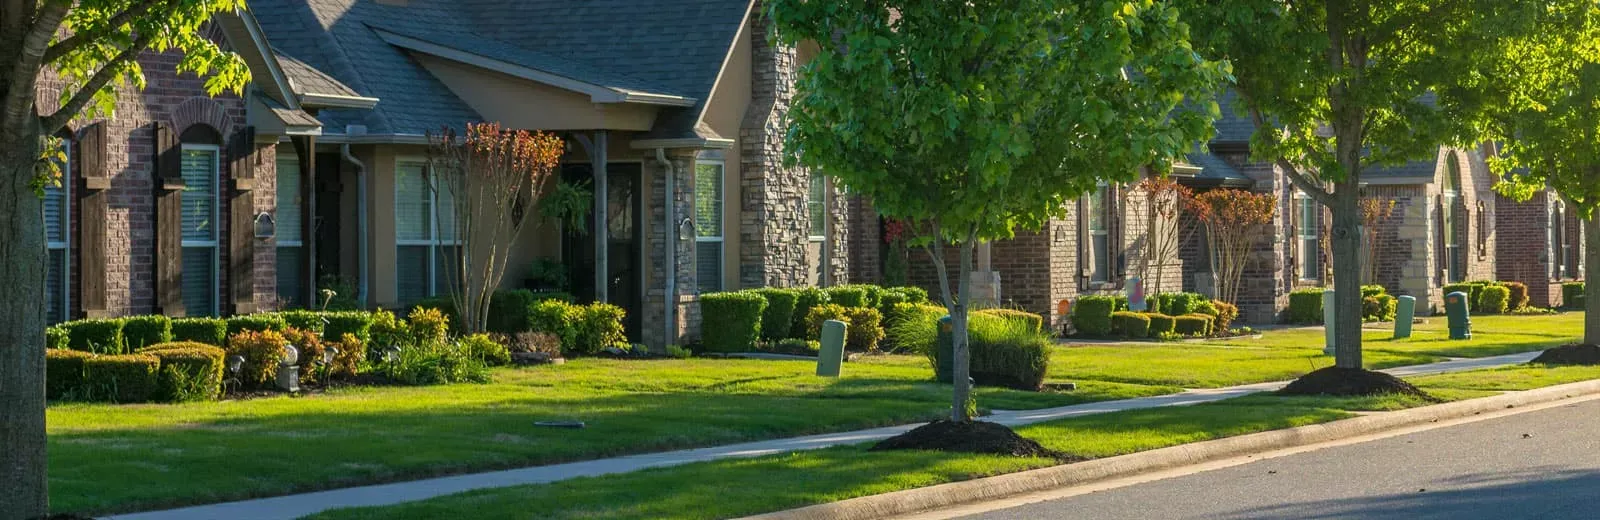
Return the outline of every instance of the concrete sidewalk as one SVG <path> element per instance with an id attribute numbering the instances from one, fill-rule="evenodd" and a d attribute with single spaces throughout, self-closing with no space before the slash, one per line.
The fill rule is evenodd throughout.
<path id="1" fill-rule="evenodd" d="M 745 443 L 716 447 L 637 455 L 570 463 L 332 490 L 150 512 L 111 516 L 111 520 L 288 520 L 336 508 L 391 505 L 479 489 L 546 483 L 575 478 L 629 472 L 642 469 L 732 458 L 745 458 L 877 441 L 913 429 L 920 423 L 900 426 Z M 997 411 L 983 419 L 1011 426 L 1018 426 L 1073 417 L 1130 410 L 1199 404 L 1279 389 L 1287 382 L 1272 382 L 1215 389 L 1193 390 L 1161 396 L 1092 403 L 1045 409 L 1018 411 Z M 1532 352 L 1476 359 L 1455 359 L 1438 363 L 1383 370 L 1398 377 L 1467 370 L 1525 363 L 1540 354 Z"/>

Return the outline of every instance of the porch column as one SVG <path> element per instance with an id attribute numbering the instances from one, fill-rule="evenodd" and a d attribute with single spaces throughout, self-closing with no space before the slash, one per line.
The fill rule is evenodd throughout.
<path id="1" fill-rule="evenodd" d="M 311 135 L 290 137 L 297 154 L 301 177 L 301 196 L 302 200 L 301 215 L 301 269 L 302 297 L 307 309 L 320 308 L 316 284 L 316 251 L 317 243 L 315 239 L 316 205 L 316 137 Z"/>
<path id="2" fill-rule="evenodd" d="M 590 149 L 594 179 L 593 186 L 594 236 L 595 254 L 595 298 L 597 302 L 609 302 L 608 233 L 608 187 L 607 183 L 608 133 L 604 130 L 597 130 L 594 136 L 593 145 Z"/>

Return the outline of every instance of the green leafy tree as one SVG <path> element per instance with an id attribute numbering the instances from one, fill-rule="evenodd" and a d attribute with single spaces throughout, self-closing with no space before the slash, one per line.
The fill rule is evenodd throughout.
<path id="1" fill-rule="evenodd" d="M 1481 74 L 1506 35 L 1530 28 L 1528 12 L 1539 3 L 1492 0 L 1326 0 L 1303 2 L 1280 0 L 1184 0 L 1184 18 L 1194 29 L 1194 45 L 1206 56 L 1230 61 L 1241 108 L 1257 126 L 1251 149 L 1256 159 L 1275 163 L 1299 189 L 1329 209 L 1336 298 L 1337 367 L 1361 370 L 1361 227 L 1360 190 L 1364 172 L 1372 168 L 1434 158 L 1442 144 L 1473 145 L 1484 137 L 1483 127 L 1471 116 L 1492 99 L 1491 81 Z"/>
<path id="2" fill-rule="evenodd" d="M 1198 140 L 1208 139 L 1217 110 L 1213 92 L 1227 76 L 1226 65 L 1203 59 L 1188 46 L 1188 29 L 1167 1 L 978 0 L 964 2 L 893 0 L 774 0 L 766 7 L 782 44 L 819 46 L 817 58 L 801 67 L 785 145 L 789 161 L 826 173 L 854 193 L 867 196 L 886 218 L 917 223 L 941 282 L 941 297 L 952 318 L 955 337 L 953 421 L 971 420 L 967 323 L 974 244 L 1009 237 L 1018 229 L 1038 229 L 1099 182 L 1129 183 L 1138 180 L 1142 168 L 1165 170 Z M 959 288 L 951 290 L 944 243 L 959 245 Z"/>
<path id="3" fill-rule="evenodd" d="M 75 118 L 109 116 L 119 95 L 144 86 L 144 74 L 136 58 L 147 50 L 182 52 L 178 70 L 208 76 L 206 86 L 213 96 L 229 89 L 239 93 L 250 78 L 243 60 L 204 36 L 203 29 L 213 14 L 244 8 L 244 0 L 0 0 L 0 137 L 0 245 L 0 264 L 8 267 L 0 275 L 0 291 L 19 302 L 44 302 L 46 254 L 40 189 L 58 181 L 60 152 L 50 138 Z M 5 492 L 0 494 L 0 520 L 40 517 L 47 512 L 43 381 L 45 308 L 38 305 L 17 305 L 0 316 L 0 451 L 5 453 L 0 466 L 0 482 L 5 482 Z M 60 102 L 44 105 L 37 98 L 41 85 L 49 82 L 60 85 Z"/>
<path id="4" fill-rule="evenodd" d="M 1504 46 L 1490 77 L 1515 78 L 1519 81 L 1503 83 L 1505 103 L 1486 107 L 1497 141 L 1504 142 L 1489 164 L 1508 181 L 1497 184 L 1496 190 L 1513 199 L 1525 201 L 1541 190 L 1549 189 L 1566 201 L 1584 222 L 1586 280 L 1600 280 L 1600 194 L 1600 6 L 1589 0 L 1565 0 L 1547 3 L 1539 21 L 1540 30 L 1516 39 Z M 1588 312 L 1584 322 L 1584 344 L 1600 344 L 1600 312 Z M 1600 283 L 1589 283 L 1585 289 L 1586 301 L 1600 301 Z"/>

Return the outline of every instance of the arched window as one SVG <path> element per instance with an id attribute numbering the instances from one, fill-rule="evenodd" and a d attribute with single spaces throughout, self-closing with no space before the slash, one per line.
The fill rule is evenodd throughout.
<path id="1" fill-rule="evenodd" d="M 1479 199 L 1476 204 L 1477 236 L 1477 253 L 1480 260 L 1487 259 L 1488 255 L 1487 243 L 1490 232 L 1490 223 L 1486 209 L 1485 201 Z"/>
<path id="2" fill-rule="evenodd" d="M 1461 184 L 1459 162 L 1460 156 L 1452 151 L 1448 156 L 1441 200 L 1441 233 L 1445 248 L 1446 280 L 1450 282 L 1464 281 L 1466 269 L 1466 259 L 1461 243 L 1462 231 L 1459 227 L 1458 214 L 1461 208 Z"/>
<path id="3" fill-rule="evenodd" d="M 181 195 L 182 299 L 187 316 L 211 316 L 219 314 L 219 239 L 221 148 L 221 135 L 214 129 L 205 125 L 192 125 L 180 135 L 181 149 L 180 169 L 184 185 Z"/>
<path id="4" fill-rule="evenodd" d="M 1566 214 L 1564 202 L 1555 199 L 1551 205 L 1548 228 L 1550 236 L 1549 241 L 1551 249 L 1548 253 L 1550 257 L 1551 277 L 1555 279 L 1561 278 L 1566 271 L 1566 264 L 1571 252 L 1571 246 L 1568 242 L 1566 228 Z"/>

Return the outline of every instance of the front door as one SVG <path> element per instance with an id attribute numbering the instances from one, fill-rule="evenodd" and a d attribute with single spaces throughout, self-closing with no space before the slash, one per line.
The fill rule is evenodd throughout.
<path id="1" fill-rule="evenodd" d="M 640 193 L 641 167 L 640 163 L 612 163 L 607 166 L 607 194 L 595 193 L 596 198 L 604 196 L 606 201 L 607 257 L 607 295 L 609 303 L 622 307 L 627 312 L 624 324 L 628 337 L 636 342 L 641 328 L 642 296 L 642 276 L 640 234 L 642 211 Z M 595 220 L 592 215 L 585 230 L 563 227 L 563 262 L 567 268 L 573 294 L 581 303 L 596 302 L 595 269 L 597 264 L 595 242 Z M 592 188 L 594 175 L 591 164 L 569 164 L 561 166 L 563 181 L 586 183 Z"/>

